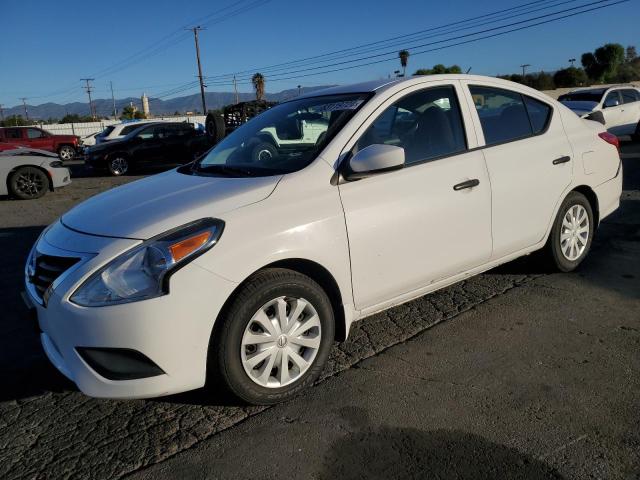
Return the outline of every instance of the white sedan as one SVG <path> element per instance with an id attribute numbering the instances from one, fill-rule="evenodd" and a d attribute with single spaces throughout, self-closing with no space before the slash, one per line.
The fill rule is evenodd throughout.
<path id="1" fill-rule="evenodd" d="M 15 198 L 23 200 L 41 198 L 46 192 L 71 184 L 70 172 L 59 159 L 57 154 L 42 150 L 27 148 L 18 148 L 11 150 L 0 151 L 0 195 L 9 195 Z"/>
<path id="2" fill-rule="evenodd" d="M 536 251 L 559 271 L 571 272 L 585 259 L 600 221 L 618 208 L 622 185 L 622 168 L 615 137 L 597 123 L 579 118 L 558 102 L 528 87 L 494 78 L 465 75 L 435 75 L 338 87 L 296 98 L 262 113 L 228 136 L 203 157 L 188 165 L 96 195 L 68 212 L 44 231 L 30 253 L 24 274 L 27 295 L 38 316 L 42 345 L 51 362 L 86 394 L 97 397 L 134 398 L 164 395 L 202 387 L 209 376 L 248 403 L 267 404 L 283 401 L 313 383 L 321 373 L 334 340 L 345 340 L 353 322 Z M 251 154 L 265 129 L 279 129 L 301 112 L 326 119 L 327 130 L 314 144 L 300 143 L 278 147 L 275 155 L 257 159 Z"/>

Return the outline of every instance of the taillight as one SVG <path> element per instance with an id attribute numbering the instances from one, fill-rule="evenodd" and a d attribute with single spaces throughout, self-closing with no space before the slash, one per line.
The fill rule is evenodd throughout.
<path id="1" fill-rule="evenodd" d="M 605 131 L 606 132 L 599 133 L 598 136 L 606 142 L 610 144 L 615 146 L 619 151 L 620 147 L 620 143 L 618 137 L 610 133 Z"/>

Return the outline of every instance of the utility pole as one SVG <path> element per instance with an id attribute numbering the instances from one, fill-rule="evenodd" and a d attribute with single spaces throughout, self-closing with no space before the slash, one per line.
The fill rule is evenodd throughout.
<path id="1" fill-rule="evenodd" d="M 302 86 L 300 85 L 297 86 L 298 90 L 298 96 L 300 96 L 302 92 Z"/>
<path id="2" fill-rule="evenodd" d="M 4 105 L 0 104 L 0 120 L 4 122 L 4 117 L 3 106 Z"/>
<path id="3" fill-rule="evenodd" d="M 207 112 L 206 108 L 205 93 L 205 87 L 203 79 L 200 56 L 199 45 L 199 39 L 198 37 L 199 31 L 203 30 L 203 28 L 199 26 L 194 27 L 187 30 L 193 31 L 194 35 L 195 46 L 196 52 L 198 71 L 198 75 L 200 85 L 202 106 L 202 111 L 205 116 Z"/>
<path id="4" fill-rule="evenodd" d="M 532 66 L 529 64 L 524 64 L 519 66 L 522 68 L 522 74 L 523 78 L 525 76 L 526 68 Z"/>
<path id="5" fill-rule="evenodd" d="M 574 64 L 576 60 L 575 58 L 570 58 L 568 61 L 573 69 L 574 65 Z"/>
<path id="6" fill-rule="evenodd" d="M 94 121 L 96 117 L 94 111 L 92 101 L 91 92 L 93 88 L 90 83 L 90 82 L 94 80 L 93 78 L 82 78 L 81 81 L 85 81 L 87 86 L 83 87 L 87 92 L 89 100 L 90 115 Z"/>
<path id="7" fill-rule="evenodd" d="M 29 119 L 26 102 L 27 97 L 21 97 L 20 99 L 22 100 L 25 114 L 26 120 L 29 121 Z"/>
<path id="8" fill-rule="evenodd" d="M 111 80 L 110 82 L 110 86 L 112 98 L 113 108 L 113 114 L 115 120 L 117 117 L 117 113 L 116 106 L 113 89 L 113 84 Z"/>
<path id="9" fill-rule="evenodd" d="M 233 82 L 235 94 L 235 104 L 238 104 L 239 102 L 239 98 L 238 94 L 236 78 L 235 73 L 233 77 Z"/>

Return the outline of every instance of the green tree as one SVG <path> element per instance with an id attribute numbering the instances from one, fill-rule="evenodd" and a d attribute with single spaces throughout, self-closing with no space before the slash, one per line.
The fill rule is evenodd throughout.
<path id="1" fill-rule="evenodd" d="M 121 116 L 120 119 L 128 119 L 141 118 L 136 116 L 137 112 L 138 113 L 136 108 L 135 107 L 131 105 L 126 105 L 122 110 Z"/>
<path id="2" fill-rule="evenodd" d="M 4 121 L 0 121 L 0 124 L 7 127 L 12 126 L 23 126 L 31 124 L 33 122 L 28 122 L 20 115 L 13 115 L 6 117 Z"/>
<path id="3" fill-rule="evenodd" d="M 625 57 L 625 61 L 628 62 L 632 62 L 637 59 L 637 55 L 636 48 L 635 46 L 628 46 L 626 49 Z"/>
<path id="4" fill-rule="evenodd" d="M 260 73 L 255 73 L 251 79 L 256 95 L 256 99 L 259 101 L 263 99 L 265 92 L 265 77 Z"/>
<path id="5" fill-rule="evenodd" d="M 596 82 L 605 82 L 614 81 L 619 67 L 625 61 L 625 50 L 622 45 L 615 43 L 608 43 L 598 48 L 593 52 L 584 53 L 581 58 L 581 62 L 589 78 Z"/>
<path id="6" fill-rule="evenodd" d="M 584 69 L 573 67 L 569 67 L 567 68 L 561 69 L 555 72 L 553 79 L 556 88 L 567 88 L 585 86 L 589 84 L 589 79 Z"/>
<path id="7" fill-rule="evenodd" d="M 447 67 L 442 64 L 436 64 L 430 69 L 424 69 L 426 68 L 418 69 L 413 75 L 423 75 L 444 74 L 457 74 L 461 73 L 461 69 L 458 65 L 454 65 Z"/>
<path id="8" fill-rule="evenodd" d="M 403 49 L 399 51 L 399 57 L 402 69 L 403 69 L 403 77 L 407 76 L 406 75 L 406 70 L 410 54 L 408 50 Z"/>
<path id="9" fill-rule="evenodd" d="M 90 116 L 83 116 L 76 114 L 67 114 L 58 122 L 62 124 L 69 123 L 77 123 L 92 122 L 94 121 L 92 117 Z"/>

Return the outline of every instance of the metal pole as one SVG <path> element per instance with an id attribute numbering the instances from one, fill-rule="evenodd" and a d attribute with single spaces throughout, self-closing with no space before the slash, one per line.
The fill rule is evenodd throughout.
<path id="1" fill-rule="evenodd" d="M 205 95 L 205 87 L 203 79 L 200 56 L 199 45 L 199 39 L 198 35 L 200 30 L 202 30 L 201 26 L 197 26 L 190 29 L 193 31 L 196 51 L 198 71 L 198 76 L 200 85 L 202 106 L 202 112 L 205 116 L 207 113 Z"/>
<path id="2" fill-rule="evenodd" d="M 26 101 L 27 97 L 21 97 L 23 104 L 25 115 L 26 120 L 29 121 L 28 111 L 27 108 Z"/>
<path id="3" fill-rule="evenodd" d="M 0 104 L 0 120 L 4 122 L 4 115 L 3 108 L 2 104 Z"/>
<path id="4" fill-rule="evenodd" d="M 95 116 L 91 95 L 92 85 L 91 87 L 90 82 L 94 80 L 93 78 L 84 78 L 80 80 L 86 82 L 86 86 L 84 87 L 86 90 L 88 95 L 89 101 L 90 115 L 94 121 L 96 116 Z"/>
<path id="5" fill-rule="evenodd" d="M 522 68 L 522 75 L 524 78 L 525 74 L 526 68 L 532 66 L 529 64 L 524 64 L 519 66 Z"/>
<path id="6" fill-rule="evenodd" d="M 233 78 L 233 82 L 235 94 L 235 104 L 238 104 L 239 102 L 238 92 L 237 87 L 236 77 L 234 74 Z"/>
<path id="7" fill-rule="evenodd" d="M 113 89 L 113 84 L 111 80 L 110 82 L 110 86 L 112 98 L 113 108 L 113 114 L 115 120 L 117 117 L 117 113 L 116 106 Z"/>

